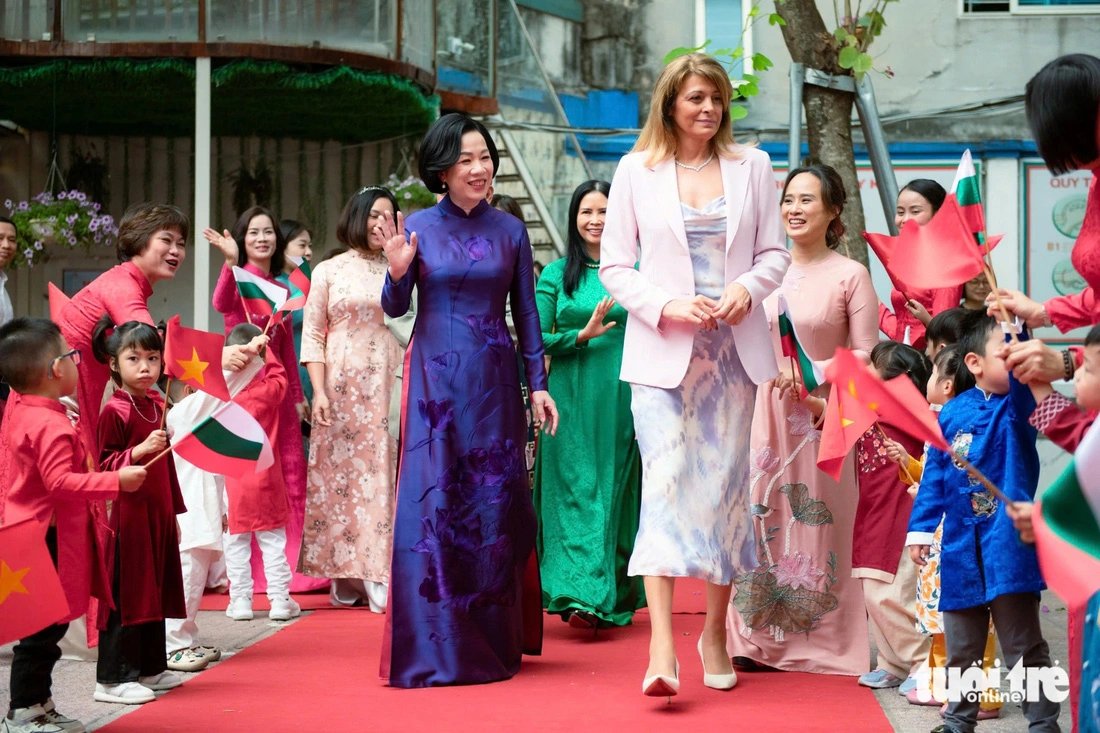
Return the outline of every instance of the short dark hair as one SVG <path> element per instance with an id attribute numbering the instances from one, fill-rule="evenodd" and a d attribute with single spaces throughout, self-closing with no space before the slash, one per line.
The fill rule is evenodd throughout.
<path id="1" fill-rule="evenodd" d="M 1058 175 L 1075 169 L 1100 157 L 1097 139 L 1098 119 L 1100 115 L 1100 58 L 1086 54 L 1070 54 L 1058 58 L 1046 64 L 1025 86 L 1025 106 L 1026 116 L 1039 153 L 1052 173 Z"/>
<path id="2" fill-rule="evenodd" d="M 1098 345 L 1100 345 L 1100 325 L 1095 325 L 1089 331 L 1084 340 L 1084 346 L 1087 347 Z"/>
<path id="3" fill-rule="evenodd" d="M 873 348 L 871 354 L 871 360 L 883 380 L 892 379 L 903 374 L 908 376 L 921 394 L 925 394 L 927 383 L 931 375 L 931 363 L 924 354 L 911 346 L 894 341 L 882 341 Z"/>
<path id="4" fill-rule="evenodd" d="M 496 193 L 490 202 L 492 207 L 505 212 L 525 223 L 525 216 L 520 204 L 511 195 Z"/>
<path id="5" fill-rule="evenodd" d="M 337 225 L 336 234 L 338 241 L 351 249 L 359 251 L 368 251 L 370 238 L 369 223 L 370 212 L 378 199 L 385 198 L 391 203 L 395 216 L 400 209 L 395 197 L 389 189 L 379 186 L 363 187 L 350 197 L 341 214 Z"/>
<path id="6" fill-rule="evenodd" d="M 257 326 L 248 322 L 239 324 L 232 329 L 226 338 L 225 343 L 226 346 L 245 345 L 249 343 L 256 337 L 263 335 L 263 331 Z"/>
<path id="7" fill-rule="evenodd" d="M 288 219 L 284 219 L 278 223 L 278 227 L 282 234 L 285 241 L 289 244 L 289 242 L 297 237 L 303 232 L 309 233 L 312 237 L 312 233 L 306 225 L 300 221 Z"/>
<path id="8" fill-rule="evenodd" d="M 962 358 L 971 353 L 985 357 L 989 333 L 1000 327 L 996 318 L 987 315 L 987 311 L 977 310 L 968 310 L 961 321 L 959 334 L 958 345 L 961 352 Z"/>
<path id="9" fill-rule="evenodd" d="M 828 209 L 835 212 L 835 217 L 829 225 L 826 235 L 826 244 L 831 249 L 836 249 L 843 240 L 845 229 L 844 225 L 840 218 L 847 200 L 847 193 L 844 187 L 842 178 L 832 166 L 821 164 L 795 168 L 789 172 L 784 183 L 781 198 L 785 196 L 788 186 L 795 177 L 804 173 L 811 174 L 820 181 L 822 194 L 822 201 Z"/>
<path id="10" fill-rule="evenodd" d="M 13 220 L 5 216 L 0 215 L 0 223 L 6 223 L 11 225 L 16 231 L 18 234 L 18 228 Z"/>
<path id="11" fill-rule="evenodd" d="M 932 317 L 926 328 L 926 341 L 930 343 L 953 344 L 958 342 L 962 320 L 968 312 L 966 308 L 956 307 L 941 312 Z"/>
<path id="12" fill-rule="evenodd" d="M 941 382 L 947 379 L 951 379 L 953 384 L 953 390 L 956 396 L 976 386 L 976 381 L 974 376 L 969 370 L 965 362 L 965 356 L 959 344 L 950 344 L 938 353 L 933 361 Z"/>
<path id="13" fill-rule="evenodd" d="M 128 261 L 144 252 L 153 236 L 160 230 L 175 230 L 186 240 L 189 234 L 190 223 L 186 214 L 179 208 L 171 205 L 145 202 L 132 205 L 125 211 L 119 226 L 117 237 L 116 252 L 120 262 Z"/>
<path id="14" fill-rule="evenodd" d="M 0 328 L 0 378 L 16 392 L 21 393 L 37 386 L 45 377 L 51 361 L 62 353 L 63 341 L 59 327 L 49 319 L 41 318 L 17 317 Z"/>
<path id="15" fill-rule="evenodd" d="M 163 352 L 163 339 L 156 327 L 141 321 L 130 321 L 116 326 L 110 316 L 105 314 L 99 320 L 93 329 L 91 344 L 94 358 L 99 362 L 109 364 L 111 358 L 115 358 L 126 349 L 139 348 L 149 351 Z M 121 377 L 118 371 L 111 369 L 111 376 L 116 385 L 122 385 Z"/>
<path id="16" fill-rule="evenodd" d="M 563 274 L 563 291 L 567 296 L 571 296 L 580 284 L 583 277 L 587 271 L 587 248 L 576 224 L 581 202 L 588 193 L 597 192 L 609 197 L 610 187 L 609 182 L 593 179 L 580 184 L 573 192 L 568 211 L 567 230 L 567 248 L 565 270 Z"/>
<path id="17" fill-rule="evenodd" d="M 939 210 L 946 198 L 947 193 L 941 184 L 931 179 L 919 178 L 921 179 L 914 179 L 905 185 L 900 191 L 904 191 L 908 190 L 918 194 L 928 201 L 932 208 L 933 214 Z"/>
<path id="18" fill-rule="evenodd" d="M 468 132 L 477 131 L 483 136 L 493 164 L 494 175 L 499 169 L 499 154 L 494 142 L 487 129 L 483 124 L 460 113 L 452 113 L 440 117 L 428 130 L 421 142 L 418 155 L 418 168 L 419 176 L 429 191 L 438 194 L 446 193 L 446 187 L 439 177 L 439 173 L 446 171 L 456 163 L 461 155 L 462 137 Z"/>
<path id="19" fill-rule="evenodd" d="M 245 239 L 251 220 L 258 216 L 267 216 L 271 222 L 276 240 L 275 248 L 271 260 L 269 274 L 277 274 L 282 273 L 285 262 L 285 252 L 287 243 L 278 224 L 279 220 L 270 209 L 260 206 L 252 206 L 244 211 L 233 226 L 232 235 L 237 244 L 239 251 L 238 266 L 243 267 L 248 261 L 245 245 Z"/>

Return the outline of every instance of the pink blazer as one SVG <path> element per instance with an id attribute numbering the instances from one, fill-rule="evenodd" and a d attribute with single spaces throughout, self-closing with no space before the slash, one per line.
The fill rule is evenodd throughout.
<path id="1" fill-rule="evenodd" d="M 630 153 L 621 160 L 612 183 L 601 247 L 599 276 L 609 294 L 628 311 L 621 375 L 623 381 L 669 389 L 678 387 L 686 374 L 693 347 L 695 326 L 673 322 L 659 329 L 662 309 L 671 300 L 695 296 L 693 271 L 678 192 L 674 161 L 669 159 L 650 168 L 645 165 L 646 152 Z M 732 327 L 720 322 L 719 329 L 732 328 L 739 357 L 748 376 L 758 385 L 776 377 L 777 371 L 768 325 L 762 303 L 780 284 L 791 261 L 785 243 L 770 157 L 760 149 L 738 146 L 738 158 L 720 160 L 727 211 L 725 282 L 742 284 L 751 296 L 752 310 L 739 325 Z"/>

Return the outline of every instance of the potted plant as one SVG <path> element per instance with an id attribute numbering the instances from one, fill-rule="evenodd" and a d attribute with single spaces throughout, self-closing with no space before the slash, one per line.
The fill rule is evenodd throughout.
<path id="1" fill-rule="evenodd" d="M 384 185 L 392 191 L 402 210 L 407 214 L 415 211 L 432 207 L 436 204 L 436 196 L 428 190 L 421 180 L 413 176 L 401 180 L 395 175 L 391 174 Z"/>
<path id="2" fill-rule="evenodd" d="M 59 192 L 56 196 L 47 191 L 14 205 L 10 199 L 4 202 L 16 227 L 18 247 L 12 262 L 13 267 L 32 267 L 48 260 L 58 250 L 77 250 L 89 254 L 101 247 L 113 247 L 118 228 L 110 214 L 101 213 L 101 205 L 89 199 L 83 192 L 72 190 Z"/>

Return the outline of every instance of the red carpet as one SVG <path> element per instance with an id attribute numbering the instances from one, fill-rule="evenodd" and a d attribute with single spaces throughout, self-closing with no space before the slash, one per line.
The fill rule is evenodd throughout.
<path id="1" fill-rule="evenodd" d="M 323 592 L 292 594 L 292 598 L 297 601 L 303 610 L 337 609 L 330 604 L 328 591 Z M 202 598 L 200 605 L 200 611 L 225 611 L 229 602 L 229 594 L 219 594 L 207 591 Z M 266 611 L 271 609 L 266 595 L 260 594 L 253 597 L 253 611 Z"/>
<path id="2" fill-rule="evenodd" d="M 648 642 L 648 618 L 640 613 L 635 626 L 593 636 L 547 618 L 544 656 L 525 659 L 521 672 L 513 680 L 489 685 L 413 690 L 388 689 L 377 676 L 383 617 L 361 611 L 318 611 L 197 676 L 182 687 L 103 728 L 114 733 L 160 731 L 218 733 L 222 731 L 363 730 L 429 732 L 523 730 L 607 733 L 611 731 L 746 730 L 814 731 L 818 733 L 893 730 L 871 692 L 857 686 L 853 678 L 787 673 L 742 674 L 737 688 L 727 694 L 703 688 L 695 642 L 704 620 L 698 615 L 676 615 L 675 624 L 683 687 L 670 706 L 663 699 L 643 698 L 640 689 Z"/>

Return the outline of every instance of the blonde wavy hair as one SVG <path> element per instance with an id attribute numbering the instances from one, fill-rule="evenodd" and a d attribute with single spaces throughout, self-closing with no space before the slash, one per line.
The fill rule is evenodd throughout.
<path id="1" fill-rule="evenodd" d="M 717 60 L 703 53 L 692 53 L 676 58 L 665 67 L 656 82 L 647 119 L 632 152 L 648 151 L 646 166 L 653 166 L 677 154 L 679 138 L 673 115 L 676 100 L 686 80 L 692 75 L 703 77 L 717 88 L 722 101 L 722 116 L 712 143 L 715 153 L 720 157 L 731 158 L 737 156 L 729 109 L 733 91 L 727 72 Z"/>

